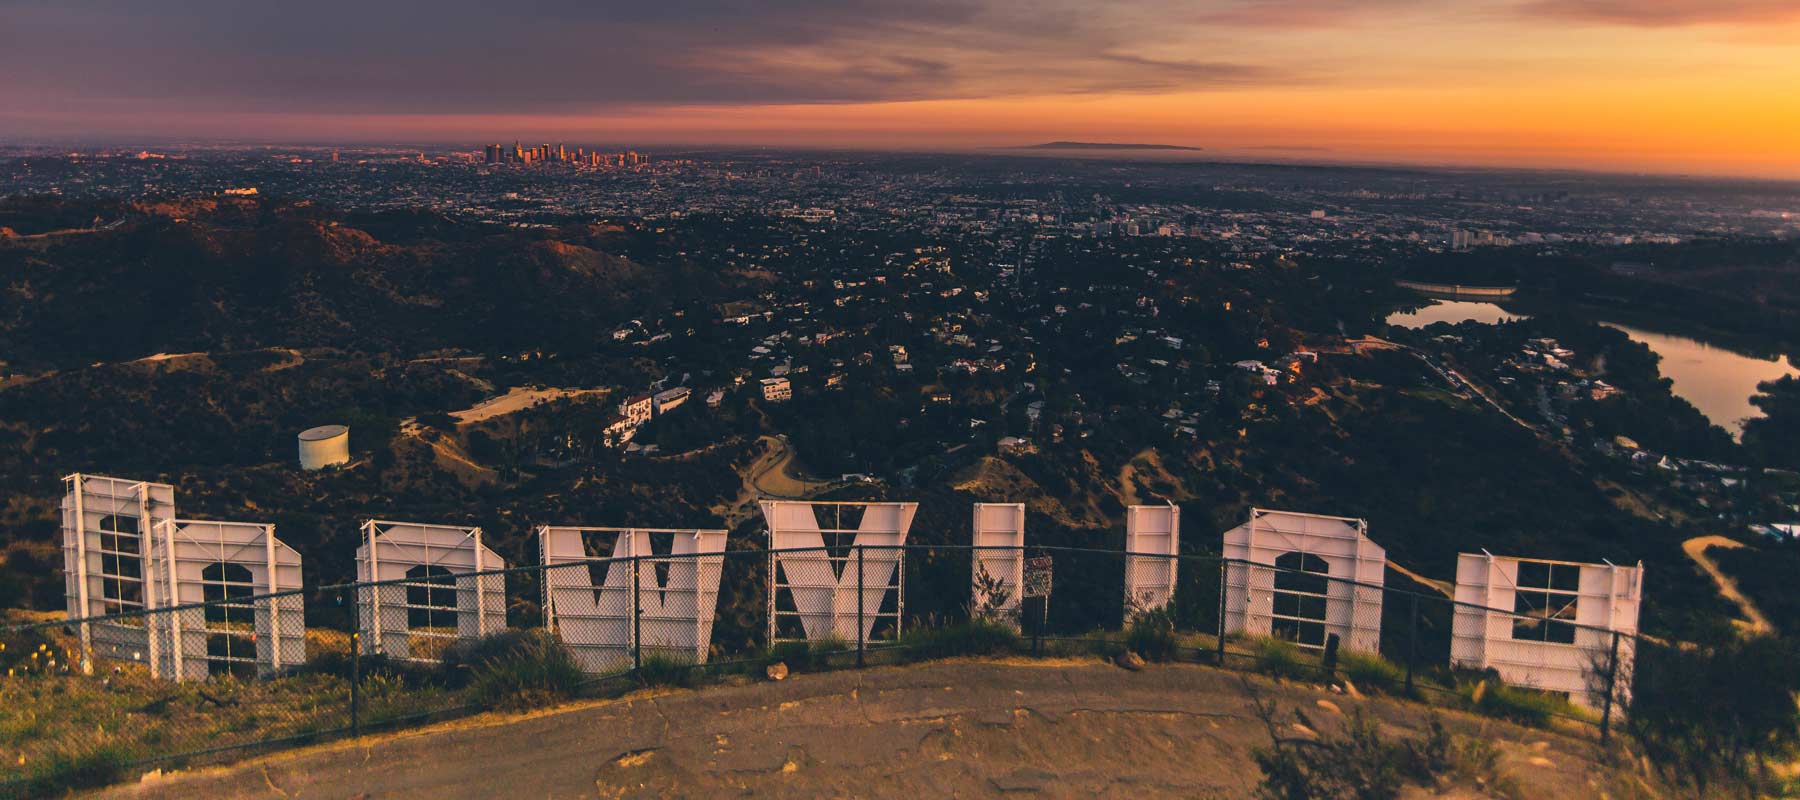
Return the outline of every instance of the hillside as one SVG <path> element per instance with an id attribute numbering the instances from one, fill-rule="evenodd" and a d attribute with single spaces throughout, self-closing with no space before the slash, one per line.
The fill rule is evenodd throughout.
<path id="1" fill-rule="evenodd" d="M 49 239 L 0 239 L 0 351 L 15 369 L 125 360 L 166 352 L 325 347 L 407 354 L 447 347 L 482 349 L 536 347 L 549 338 L 580 341 L 635 314 L 666 307 L 719 280 L 675 259 L 652 270 L 628 257 L 595 248 L 612 232 L 584 227 L 524 232 L 493 226 L 474 226 L 423 213 L 338 215 L 311 206 L 268 200 L 207 201 L 132 204 L 114 225 Z M 42 203 L 13 200 L 0 204 L 0 226 L 23 225 L 47 212 Z M 83 216 L 75 207 L 62 215 Z"/>

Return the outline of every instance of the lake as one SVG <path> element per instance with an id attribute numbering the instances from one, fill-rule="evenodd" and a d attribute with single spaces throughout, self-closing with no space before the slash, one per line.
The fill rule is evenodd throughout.
<path id="1" fill-rule="evenodd" d="M 1388 317 L 1387 323 L 1413 329 L 1422 328 L 1438 322 L 1453 324 L 1470 321 L 1492 324 L 1521 319 L 1523 315 L 1510 314 L 1493 302 L 1454 300 L 1436 300 L 1432 304 L 1411 312 L 1396 312 Z"/>
<path id="2" fill-rule="evenodd" d="M 1783 358 L 1766 359 L 1683 336 L 1660 333 L 1626 325 L 1600 321 L 1649 346 L 1660 357 L 1659 371 L 1672 381 L 1672 391 L 1698 408 L 1709 420 L 1738 436 L 1746 419 L 1763 415 L 1749 402 L 1759 383 L 1795 373 Z M 1489 324 L 1524 318 L 1489 302 L 1440 300 L 1415 312 L 1396 312 L 1388 317 L 1387 324 L 1416 329 L 1438 322 L 1454 323 L 1473 321 Z"/>

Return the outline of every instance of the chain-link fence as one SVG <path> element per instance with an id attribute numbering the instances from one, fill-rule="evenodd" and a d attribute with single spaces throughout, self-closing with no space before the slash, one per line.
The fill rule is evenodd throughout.
<path id="1" fill-rule="evenodd" d="M 497 707 L 603 693 L 648 682 L 689 684 L 720 672 L 761 672 L 774 662 L 801 671 L 950 655 L 1005 652 L 1058 654 L 1134 652 L 1144 658 L 1208 663 L 1306 681 L 1344 681 L 1363 693 L 1405 696 L 1534 723 L 1592 725 L 1603 737 L 1627 703 L 1636 637 L 1575 623 L 1570 604 L 1522 602 L 1509 609 L 1454 602 L 1449 591 L 1388 571 L 1388 585 L 1349 581 L 1304 558 L 1276 566 L 1203 555 L 1173 556 L 1064 547 L 850 546 L 838 548 L 746 549 L 585 559 L 476 573 L 419 570 L 404 579 L 259 595 L 232 581 L 209 583 L 206 602 L 81 619 L 53 619 L 0 629 L 0 794 L 29 795 L 122 778 L 151 766 L 200 763 Z"/>

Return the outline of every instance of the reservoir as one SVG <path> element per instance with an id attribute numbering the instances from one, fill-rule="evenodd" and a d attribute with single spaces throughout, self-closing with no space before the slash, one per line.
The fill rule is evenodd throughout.
<path id="1" fill-rule="evenodd" d="M 1797 372 L 1783 358 L 1768 359 L 1718 346 L 1690 337 L 1660 333 L 1633 326 L 1600 321 L 1647 345 L 1660 357 L 1658 368 L 1662 375 L 1672 381 L 1672 392 L 1697 407 L 1710 421 L 1738 437 L 1744 419 L 1763 416 L 1750 402 L 1758 384 Z M 1523 318 L 1493 303 L 1461 300 L 1439 300 L 1428 306 L 1413 312 L 1397 312 L 1387 317 L 1388 324 L 1415 329 L 1439 322 L 1455 324 L 1468 321 L 1490 324 Z"/>

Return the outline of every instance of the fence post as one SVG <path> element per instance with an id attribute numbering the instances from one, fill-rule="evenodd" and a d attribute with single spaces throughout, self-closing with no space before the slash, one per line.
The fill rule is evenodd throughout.
<path id="1" fill-rule="evenodd" d="M 1226 630 L 1226 603 L 1227 593 L 1228 563 L 1225 558 L 1221 556 L 1219 572 L 1218 609 L 1216 635 L 1216 650 L 1215 665 L 1224 667 Z"/>
<path id="2" fill-rule="evenodd" d="M 1416 648 L 1418 613 L 1418 595 L 1414 592 L 1410 597 L 1410 606 L 1408 636 L 1407 641 L 1408 646 L 1404 686 L 1406 696 L 1412 696 L 1414 689 L 1414 666 L 1416 658 Z"/>
<path id="3" fill-rule="evenodd" d="M 1603 700 L 1603 713 L 1600 732 L 1602 745 L 1604 746 L 1609 742 L 1610 726 L 1610 719 L 1613 708 L 1613 700 L 1619 666 L 1618 657 L 1620 638 L 1619 632 L 1615 630 L 1612 634 L 1611 644 L 1606 684 L 1606 694 Z"/>
<path id="4" fill-rule="evenodd" d="M 856 547 L 857 571 L 857 665 L 859 669 L 865 666 L 866 631 L 865 620 L 864 547 Z"/>
<path id="5" fill-rule="evenodd" d="M 641 655 L 641 613 L 640 590 L 640 556 L 633 555 L 631 560 L 632 604 L 632 643 L 634 666 L 634 671 L 641 671 L 642 664 Z"/>
<path id="6" fill-rule="evenodd" d="M 360 699 L 359 695 L 360 675 L 360 631 L 359 610 L 353 602 L 351 608 L 352 629 L 350 638 L 351 646 L 350 714 L 350 728 L 353 736 L 360 736 Z M 352 596 L 352 590 L 346 589 L 343 594 Z"/>

